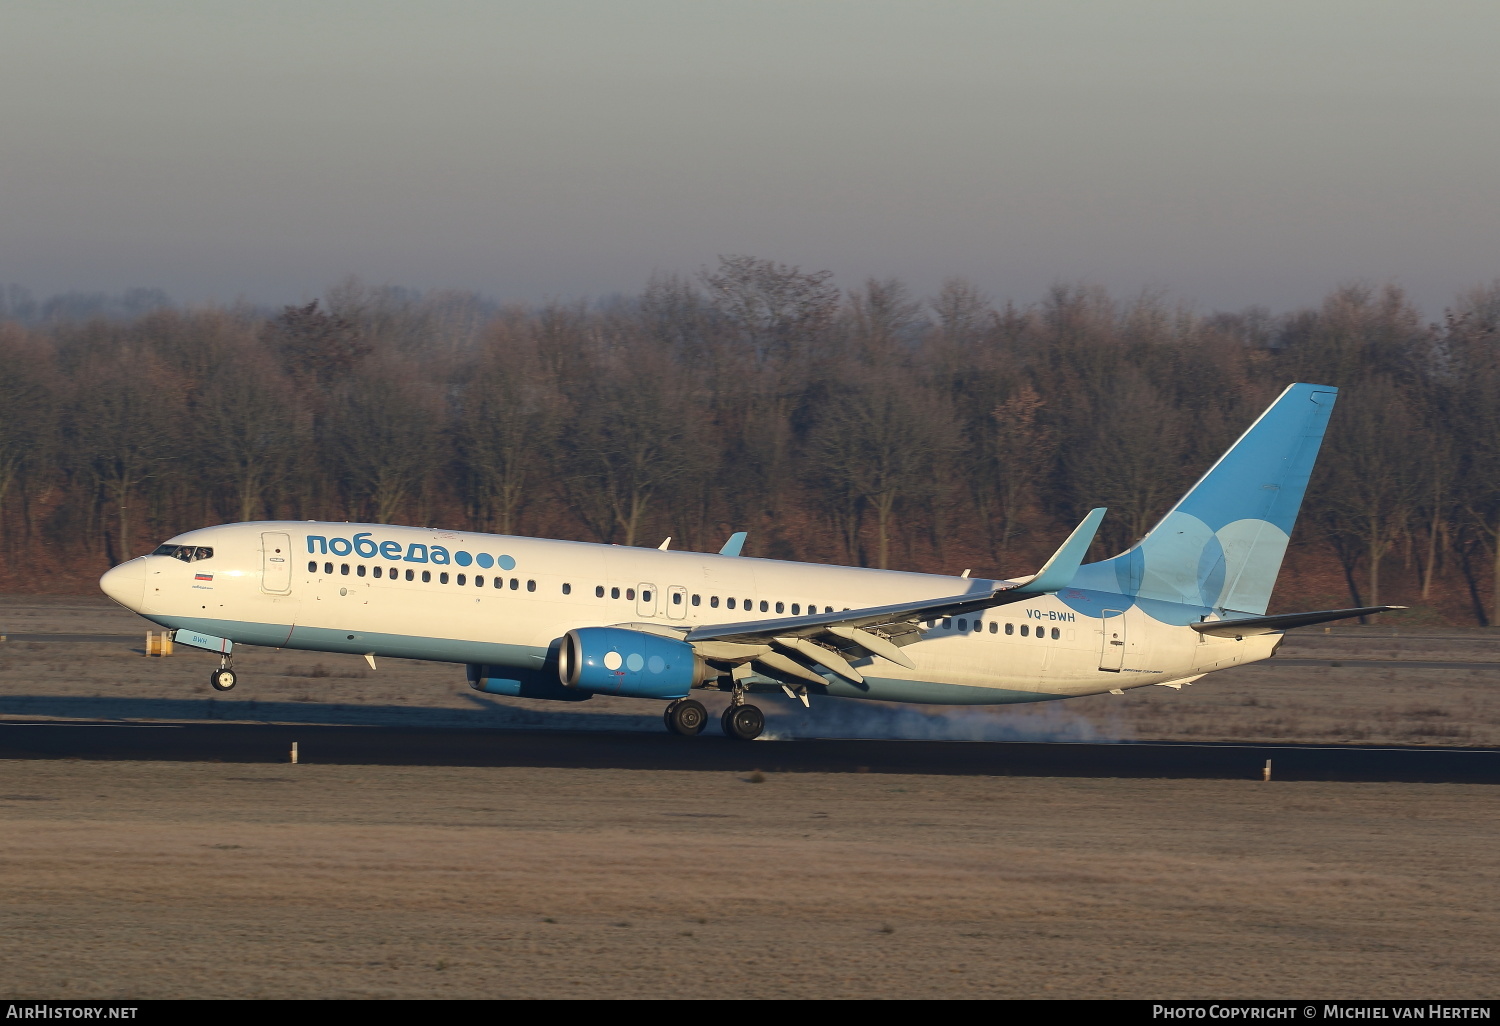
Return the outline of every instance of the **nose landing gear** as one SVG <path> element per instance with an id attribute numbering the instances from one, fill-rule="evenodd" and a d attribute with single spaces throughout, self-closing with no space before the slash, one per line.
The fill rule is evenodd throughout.
<path id="1" fill-rule="evenodd" d="M 226 692 L 232 689 L 237 682 L 237 677 L 232 668 L 232 657 L 228 654 L 222 654 L 219 668 L 213 671 L 210 676 L 210 686 L 217 691 Z"/>

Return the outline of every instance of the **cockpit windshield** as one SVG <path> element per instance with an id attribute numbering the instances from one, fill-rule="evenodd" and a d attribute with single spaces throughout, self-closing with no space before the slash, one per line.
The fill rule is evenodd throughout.
<path id="1" fill-rule="evenodd" d="M 172 556 L 186 562 L 192 562 L 212 558 L 214 551 L 212 547 L 170 544 L 162 544 L 150 554 L 155 555 Z"/>

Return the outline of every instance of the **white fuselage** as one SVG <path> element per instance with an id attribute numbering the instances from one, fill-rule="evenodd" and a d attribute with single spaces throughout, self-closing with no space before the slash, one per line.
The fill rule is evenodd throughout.
<path id="1" fill-rule="evenodd" d="M 541 670 L 561 636 L 571 628 L 636 624 L 682 627 L 763 620 L 815 611 L 854 609 L 991 589 L 998 583 L 942 576 L 431 529 L 319 522 L 266 522 L 213 527 L 179 535 L 171 543 L 212 548 L 213 556 L 188 562 L 167 554 L 140 557 L 107 574 L 105 590 L 118 601 L 165 627 L 199 631 L 247 644 Z M 902 649 L 916 666 L 909 670 L 876 656 L 859 664 L 868 685 L 862 689 L 830 676 L 827 694 L 931 703 L 984 704 L 1046 700 L 1185 681 L 1213 670 L 1267 658 L 1281 637 L 1275 633 L 1230 640 L 1159 622 L 1122 597 L 1119 616 L 1089 617 L 1048 595 L 934 623 L 922 639 Z"/>

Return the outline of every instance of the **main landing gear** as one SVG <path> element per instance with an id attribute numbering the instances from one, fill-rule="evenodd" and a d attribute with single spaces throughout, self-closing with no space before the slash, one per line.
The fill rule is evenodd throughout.
<path id="1" fill-rule="evenodd" d="M 683 736 L 694 736 L 702 732 L 708 719 L 707 709 L 699 702 L 692 699 L 682 699 L 669 703 L 664 712 L 664 722 L 670 732 Z"/>
<path id="2" fill-rule="evenodd" d="M 754 740 L 764 731 L 765 723 L 764 715 L 758 707 L 744 703 L 742 694 L 736 694 L 734 703 L 727 707 L 721 717 L 721 725 L 725 736 L 741 740 Z M 682 699 L 670 703 L 664 711 L 663 718 L 669 732 L 682 736 L 690 737 L 700 734 L 707 724 L 708 714 L 703 704 L 693 699 Z"/>
<path id="3" fill-rule="evenodd" d="M 721 725 L 726 736 L 742 740 L 754 740 L 763 732 L 765 724 L 764 715 L 758 707 L 747 704 L 732 704 L 726 708 L 721 717 Z"/>

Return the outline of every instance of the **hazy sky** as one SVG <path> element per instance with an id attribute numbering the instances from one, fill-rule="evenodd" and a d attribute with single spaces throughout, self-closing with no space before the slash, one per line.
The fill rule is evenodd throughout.
<path id="1" fill-rule="evenodd" d="M 1204 309 L 1308 304 L 1345 280 L 1398 281 L 1435 315 L 1454 292 L 1500 275 L 1500 3 L 1355 0 L 904 2 L 869 0 L 422 2 L 0 0 L 0 279 L 43 292 L 160 286 L 180 300 L 296 301 L 352 273 L 374 284 L 470 288 L 507 300 L 638 290 L 653 270 L 694 271 L 720 254 L 745 253 L 835 271 L 844 285 L 892 274 L 931 294 L 946 274 L 969 276 L 998 299 L 1034 300 L 1056 280 L 1091 280 L 1121 294 L 1157 286 Z"/>

